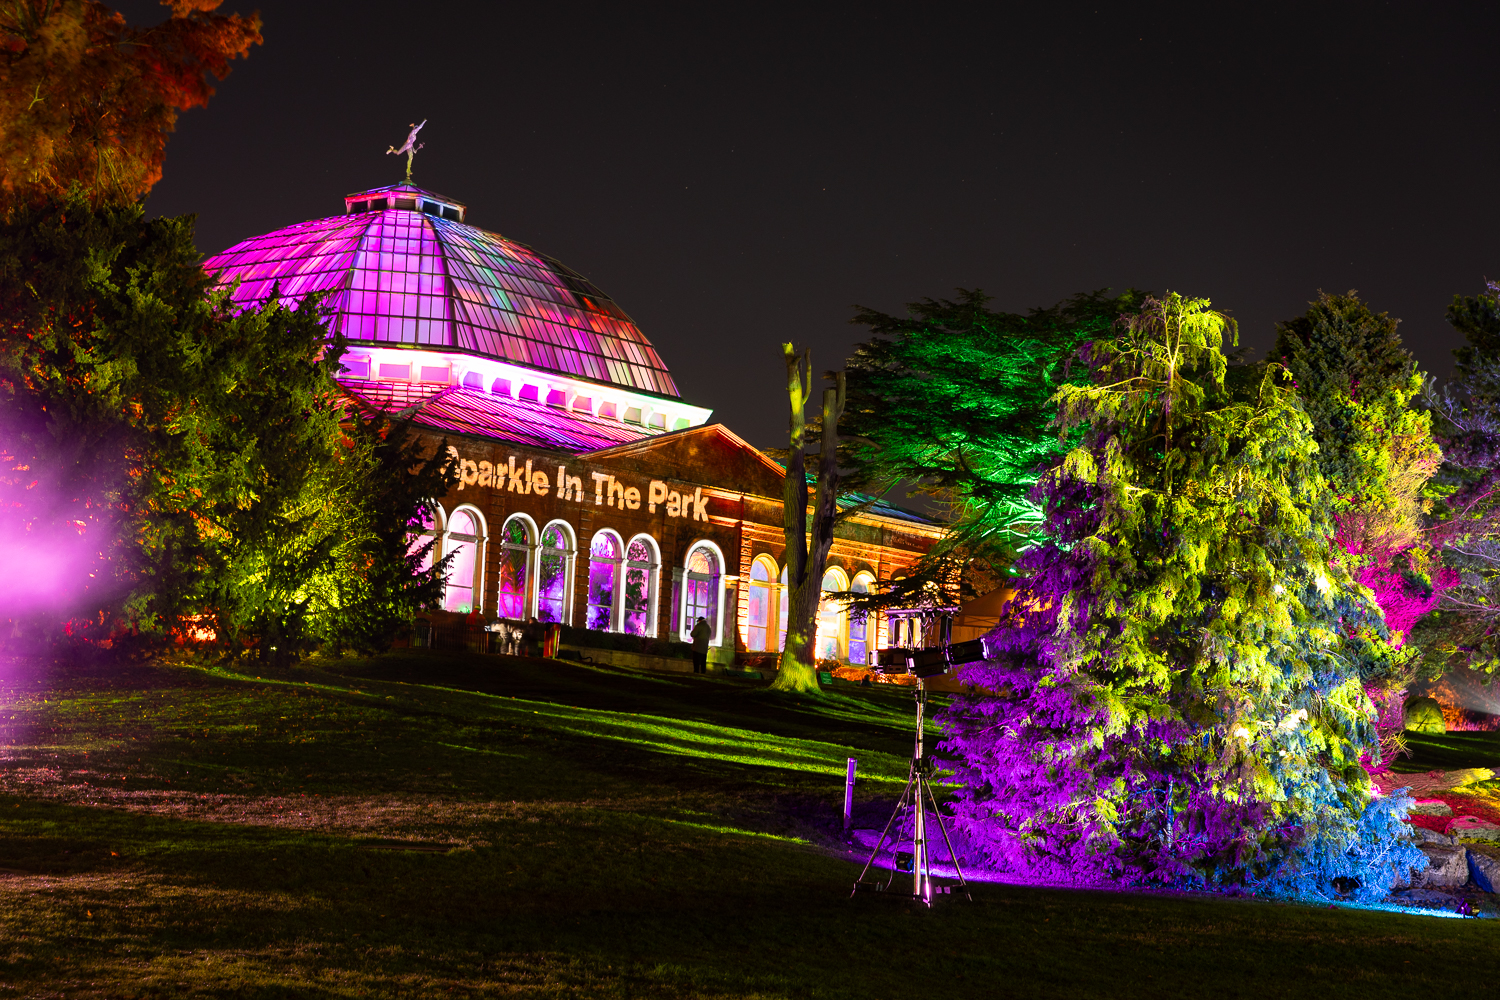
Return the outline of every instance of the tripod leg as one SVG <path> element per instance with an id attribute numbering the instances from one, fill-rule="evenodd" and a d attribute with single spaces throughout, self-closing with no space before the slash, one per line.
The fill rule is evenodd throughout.
<path id="1" fill-rule="evenodd" d="M 912 795 L 918 775 L 914 775 L 909 780 L 900 797 L 895 808 L 857 881 L 862 882 L 869 870 L 874 864 L 880 849 L 884 844 L 891 827 L 905 806 L 908 796 Z M 916 801 L 920 802 L 920 789 L 916 793 Z M 887 888 L 894 879 L 894 870 L 891 877 L 887 884 Z"/>
<path id="2" fill-rule="evenodd" d="M 936 821 L 950 855 L 960 885 L 964 888 L 966 897 L 972 903 L 972 897 L 968 890 L 968 885 L 962 873 L 960 865 L 943 821 L 933 792 L 929 783 L 924 781 L 928 797 L 932 804 Z"/>

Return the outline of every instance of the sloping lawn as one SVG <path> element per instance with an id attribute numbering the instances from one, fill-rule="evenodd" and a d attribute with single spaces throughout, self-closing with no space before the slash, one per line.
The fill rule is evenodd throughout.
<path id="1" fill-rule="evenodd" d="M 0 870 L 0 996 L 469 997 L 1132 997 L 1403 996 L 1500 982 L 1500 921 L 1462 921 L 1229 900 L 979 886 L 975 902 L 917 912 L 887 900 L 846 898 L 859 864 L 836 843 L 846 757 L 859 758 L 860 824 L 878 826 L 905 776 L 911 720 L 909 691 L 842 686 L 822 698 L 784 696 L 741 682 L 506 658 L 407 653 L 366 661 L 320 661 L 274 677 L 182 665 L 8 677 L 0 719 Z"/>

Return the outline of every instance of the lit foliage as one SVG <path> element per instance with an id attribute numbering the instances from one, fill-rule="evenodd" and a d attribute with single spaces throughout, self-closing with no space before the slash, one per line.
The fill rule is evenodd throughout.
<path id="1" fill-rule="evenodd" d="M 1063 386 L 1056 392 L 1060 434 L 1082 433 L 1078 443 L 1040 479 L 1033 493 L 1044 509 L 1046 541 L 1020 555 L 1015 619 L 987 638 L 992 660 L 962 668 L 961 681 L 979 687 L 940 716 L 963 788 L 956 810 L 970 837 L 996 863 L 1178 882 L 1270 886 L 1299 848 L 1355 847 L 1371 796 L 1360 756 L 1373 746 L 1372 707 L 1362 691 L 1361 676 L 1388 670 L 1391 655 L 1377 607 L 1331 552 L 1331 496 L 1319 472 L 1310 423 L 1279 365 L 1230 371 L 1221 344 L 1231 324 L 1202 300 L 1152 299 L 1091 350 L 1092 384 Z M 1416 851 L 1381 834 L 1384 851 L 1414 864 Z M 1322 869 L 1320 886 L 1344 872 Z"/>
<path id="2" fill-rule="evenodd" d="M 1423 519 L 1436 495 L 1430 483 L 1443 458 L 1432 436 L 1430 414 L 1413 405 L 1422 395 L 1424 379 L 1396 331 L 1398 322 L 1384 313 L 1374 313 L 1353 291 L 1343 295 L 1321 294 L 1304 315 L 1278 325 L 1279 337 L 1273 352 L 1291 373 L 1318 442 L 1317 463 L 1331 490 L 1338 542 L 1356 569 L 1356 578 L 1375 593 L 1397 646 L 1405 640 L 1416 621 L 1434 607 L 1443 588 L 1454 581 L 1454 574 L 1435 568 L 1435 555 L 1425 540 Z"/>
<path id="3" fill-rule="evenodd" d="M 1500 509 L 1500 369 L 1500 286 L 1490 282 L 1484 292 L 1474 296 L 1456 296 L 1446 312 L 1449 323 L 1465 336 L 1466 345 L 1455 351 L 1455 378 L 1444 395 L 1429 394 L 1444 458 L 1439 478 L 1447 493 L 1435 512 L 1432 536 L 1441 547 L 1444 565 L 1458 574 L 1457 584 L 1445 592 L 1436 611 L 1420 621 L 1414 633 L 1423 649 L 1424 674 L 1436 675 L 1453 666 L 1493 673 L 1500 671 Z"/>
<path id="4" fill-rule="evenodd" d="M 1040 469 L 1058 445 L 1047 429 L 1056 408 L 1048 401 L 1059 385 L 1088 375 L 1075 356 L 1081 345 L 1106 333 L 1120 312 L 1138 307 L 1143 294 L 1132 291 L 1116 297 L 1090 292 L 1024 315 L 990 311 L 983 292 L 961 290 L 956 301 L 928 299 L 910 304 L 904 318 L 862 308 L 853 320 L 870 328 L 873 337 L 859 345 L 848 363 L 848 405 L 840 425 L 843 462 L 852 486 L 878 496 L 901 484 L 951 505 L 954 522 L 952 534 L 890 592 L 873 600 L 903 606 L 932 601 L 936 590 L 944 602 L 989 591 L 1040 520 L 1040 511 L 1028 495 Z"/>
<path id="5" fill-rule="evenodd" d="M 161 176 L 165 144 L 180 111 L 205 105 L 215 91 L 208 80 L 227 76 L 230 61 L 261 41 L 259 18 L 215 13 L 222 0 L 162 0 L 172 15 L 154 28 L 130 28 L 122 16 L 95 0 L 15 0 L 0 6 L 0 217 L 7 217 L 18 207 L 60 197 L 76 184 L 97 204 L 128 204 L 145 195 Z"/>
<path id="6" fill-rule="evenodd" d="M 40 634 L 66 619 L 72 633 L 117 640 L 127 633 L 192 634 L 210 620 L 223 644 L 293 654 L 320 640 L 370 648 L 389 636 L 393 607 L 405 615 L 437 596 L 432 572 L 419 573 L 404 548 L 422 496 L 439 494 L 446 465 L 419 462 L 385 426 L 354 423 L 349 437 L 339 428 L 344 409 L 334 377 L 341 345 L 328 346 L 318 302 L 241 311 L 222 293 L 210 294 L 187 220 L 145 220 L 139 205 L 92 207 L 77 190 L 62 204 L 20 209 L 0 238 L 0 535 L 5 541 L 6 592 L 28 565 L 54 574 L 45 593 L 31 586 L 29 606 L 6 604 Z M 31 557 L 11 566 L 16 551 Z"/>

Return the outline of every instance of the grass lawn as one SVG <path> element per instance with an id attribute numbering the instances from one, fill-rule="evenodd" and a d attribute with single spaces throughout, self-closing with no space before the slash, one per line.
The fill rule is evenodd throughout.
<path id="1" fill-rule="evenodd" d="M 908 691 L 844 686 L 822 698 L 783 696 L 747 683 L 507 658 L 407 652 L 368 661 L 316 661 L 274 678 L 180 665 L 35 676 L 7 667 L 0 717 L 0 996 L 475 997 L 1151 997 L 1410 996 L 1439 989 L 1487 992 L 1500 978 L 1500 921 L 1463 921 L 1230 900 L 981 885 L 975 900 L 919 913 L 887 900 L 846 898 L 859 865 L 836 845 L 845 757 L 860 758 L 860 824 L 878 826 L 904 778 L 911 729 Z"/>

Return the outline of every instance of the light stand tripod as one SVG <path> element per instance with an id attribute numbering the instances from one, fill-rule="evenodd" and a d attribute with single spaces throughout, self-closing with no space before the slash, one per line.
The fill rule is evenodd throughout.
<path id="1" fill-rule="evenodd" d="M 924 728 L 926 692 L 924 678 L 918 675 L 916 687 L 916 734 L 908 781 L 871 855 L 854 886 L 851 896 L 864 892 L 889 892 L 898 872 L 910 871 L 913 876 L 913 900 L 931 907 L 934 894 L 960 894 L 972 901 L 930 784 L 931 760 L 924 755 Z M 896 852 L 890 877 L 884 882 L 865 882 L 866 878 L 897 819 L 908 807 L 913 810 L 913 848 L 911 853 Z M 938 885 L 932 879 L 926 805 L 931 802 L 932 817 L 947 849 L 958 879 L 957 885 Z M 891 838 L 893 851 L 897 843 L 897 838 Z"/>

